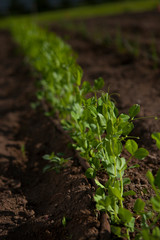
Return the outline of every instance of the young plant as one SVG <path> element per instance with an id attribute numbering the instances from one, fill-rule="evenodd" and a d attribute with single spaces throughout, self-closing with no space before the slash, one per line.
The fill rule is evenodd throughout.
<path id="1" fill-rule="evenodd" d="M 158 225 L 158 221 L 160 220 L 160 169 L 159 169 L 155 177 L 153 175 L 149 170 L 146 175 L 151 186 L 154 191 L 155 194 L 150 199 L 147 203 L 140 199 L 137 199 L 134 206 L 134 210 L 141 218 L 141 229 L 136 236 L 136 239 L 141 240 L 153 240 L 160 239 L 160 229 Z"/>
<path id="2" fill-rule="evenodd" d="M 134 206 L 134 210 L 137 215 L 141 218 L 141 228 L 138 232 L 136 236 L 136 240 L 153 240 L 160 239 L 160 229 L 158 225 L 158 223 L 160 220 L 160 168 L 155 176 L 154 177 L 151 171 L 147 172 L 146 176 L 154 192 L 154 196 L 153 196 L 146 202 L 145 202 L 141 199 L 137 199 Z M 160 149 L 160 133 L 158 132 L 154 132 L 156 133 L 152 133 L 151 137 L 155 140 L 156 140 L 156 144 L 159 149 Z"/>
<path id="3" fill-rule="evenodd" d="M 49 164 L 44 167 L 43 172 L 44 172 L 51 170 L 55 170 L 58 174 L 62 168 L 64 168 L 66 163 L 68 162 L 69 158 L 65 159 L 63 158 L 61 153 L 60 153 L 56 155 L 55 155 L 53 151 L 50 155 L 47 154 L 43 156 L 43 159 L 49 161 Z"/>

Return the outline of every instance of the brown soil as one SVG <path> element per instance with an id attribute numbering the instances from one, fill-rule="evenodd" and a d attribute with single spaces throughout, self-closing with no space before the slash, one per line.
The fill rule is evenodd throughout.
<path id="1" fill-rule="evenodd" d="M 1 190 L 0 199 L 0 233 L 1 239 L 46 239 L 100 239 L 100 223 L 99 216 L 95 211 L 95 206 L 93 200 L 94 187 L 92 187 L 84 175 L 84 171 L 79 164 L 74 152 L 69 146 L 69 141 L 44 114 L 40 106 L 36 111 L 31 109 L 30 103 L 35 101 L 35 80 L 31 75 L 29 68 L 24 64 L 23 57 L 16 54 L 16 48 L 7 32 L 1 31 L 0 36 L 1 49 L 0 58 L 1 62 L 0 69 L 0 144 L 0 153 L 1 169 L 0 186 Z M 66 39 L 78 54 L 78 61 L 84 71 L 84 80 L 92 81 L 99 76 L 103 77 L 105 81 L 105 92 L 109 88 L 111 93 L 118 93 L 119 95 L 113 95 L 121 112 L 127 112 L 130 106 L 138 102 L 141 106 L 140 116 L 159 115 L 160 97 L 160 72 L 159 68 L 160 64 L 155 68 L 152 59 L 145 54 L 152 43 L 152 35 L 159 54 L 160 26 L 160 14 L 154 13 L 145 13 L 141 14 L 125 14 L 121 16 L 107 17 L 83 20 L 85 26 L 89 33 L 88 35 L 73 31 L 66 30 L 57 24 L 51 24 L 50 28 Z M 136 191 L 136 196 L 126 198 L 125 206 L 132 210 L 136 197 L 147 199 L 151 196 L 152 192 L 145 175 L 149 168 L 155 174 L 159 166 L 160 154 L 150 136 L 153 131 L 160 131 L 160 122 L 153 119 L 136 121 L 133 135 L 140 136 L 139 145 L 147 148 L 150 153 L 146 159 L 140 162 L 140 169 L 131 169 L 127 172 L 132 181 L 130 188 Z M 104 38 L 106 33 L 115 36 L 118 27 L 126 38 L 137 39 L 137 33 L 140 37 L 141 49 L 139 57 L 135 57 L 127 51 L 120 51 L 113 46 L 104 45 Z M 63 152 L 66 157 L 71 157 L 65 168 L 61 170 L 59 174 L 53 171 L 44 174 L 42 170 L 46 163 L 42 158 L 44 154 L 54 152 Z M 65 228 L 62 224 L 63 216 L 68 220 Z M 100 39 L 95 38 L 96 33 L 103 32 Z M 78 27 L 80 20 L 74 23 Z M 133 160 L 132 164 L 138 161 Z"/>
<path id="2" fill-rule="evenodd" d="M 92 199 L 94 188 L 92 188 L 85 176 L 82 168 L 74 157 L 74 152 L 69 148 L 67 138 L 61 134 L 47 117 L 45 117 L 41 108 L 36 111 L 31 109 L 30 103 L 35 100 L 35 93 L 34 80 L 31 76 L 29 69 L 24 64 L 23 58 L 15 53 L 16 46 L 13 43 L 8 33 L 0 31 L 0 36 L 1 52 L 0 56 L 1 60 L 0 70 L 1 74 L 0 79 L 0 114 L 0 156 L 1 166 L 0 171 L 1 175 L 0 180 L 0 187 L 1 191 L 0 198 L 0 239 L 25 239 L 29 240 L 46 239 L 97 239 L 99 233 L 100 223 L 95 211 L 95 207 Z M 71 157 L 65 168 L 59 174 L 53 171 L 43 174 L 42 170 L 46 163 L 41 157 L 45 154 L 53 152 L 57 153 L 62 152 L 67 157 Z M 66 226 L 62 226 L 62 220 L 64 216 L 66 219 Z"/>

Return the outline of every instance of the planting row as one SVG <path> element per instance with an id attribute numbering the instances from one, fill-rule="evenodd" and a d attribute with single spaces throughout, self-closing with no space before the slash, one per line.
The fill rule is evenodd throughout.
<path id="1" fill-rule="evenodd" d="M 136 200 L 133 213 L 124 207 L 125 197 L 135 195 L 135 191 L 124 191 L 125 184 L 130 184 L 130 179 L 125 177 L 125 173 L 129 167 L 128 164 L 134 158 L 141 160 L 148 155 L 148 151 L 143 148 L 139 148 L 134 136 L 130 138 L 130 134 L 134 127 L 134 121 L 140 110 L 140 106 L 136 104 L 129 109 L 128 114 L 119 113 L 109 94 L 102 91 L 104 80 L 101 78 L 96 79 L 92 87 L 88 81 L 82 81 L 82 69 L 76 63 L 76 56 L 69 46 L 55 35 L 48 32 L 29 22 L 24 22 L 20 24 L 12 20 L 11 30 L 14 37 L 21 47 L 28 61 L 38 73 L 39 77 L 37 97 L 40 102 L 46 101 L 50 110 L 44 114 L 51 116 L 57 114 L 63 127 L 71 136 L 74 142 L 73 146 L 90 165 L 86 172 L 86 177 L 95 179 L 98 187 L 95 194 L 94 198 L 97 210 L 106 212 L 110 218 L 111 229 L 113 233 L 119 237 L 123 237 L 130 239 L 132 232 L 136 232 L 136 239 L 158 239 L 160 236 L 160 230 L 157 226 L 157 222 L 160 217 L 160 187 L 159 183 L 160 177 L 160 170 L 155 177 L 148 170 L 147 177 L 156 195 L 150 199 L 147 203 L 140 199 Z M 66 160 L 53 154 L 44 156 L 50 163 L 45 170 L 54 169 L 59 170 L 59 168 Z M 105 184 L 99 183 L 97 176 L 100 172 L 105 172 L 108 180 Z M 135 229 L 135 219 L 141 218 L 141 230 Z M 125 159 L 122 155 L 124 148 L 130 155 L 129 159 Z M 157 133 L 152 135 L 159 145 L 159 134 Z M 132 169 L 139 166 L 133 165 Z M 40 103 L 35 103 L 35 106 Z"/>

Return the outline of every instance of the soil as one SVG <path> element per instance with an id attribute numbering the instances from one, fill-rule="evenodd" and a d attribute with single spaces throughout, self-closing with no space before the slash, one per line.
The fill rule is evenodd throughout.
<path id="1" fill-rule="evenodd" d="M 23 57 L 14 52 L 17 48 L 11 39 L 9 33 L 0 31 L 0 36 L 1 52 L 0 56 L 1 60 L 0 70 L 1 74 L 0 79 L 0 107 L 1 105 L 0 114 L 0 156 L 1 166 L 0 171 L 1 175 L 0 180 L 0 187 L 1 191 L 0 198 L 0 239 L 35 239 L 98 239 L 100 224 L 98 217 L 95 212 L 95 207 L 92 199 L 94 188 L 89 184 L 82 168 L 75 157 L 73 150 L 68 146 L 69 142 L 44 114 L 41 108 L 36 111 L 31 109 L 30 104 L 35 101 L 35 80 L 31 77 L 31 73 L 24 62 Z M 65 157 L 71 157 L 64 170 L 63 168 L 58 174 L 54 171 L 43 173 L 43 168 L 47 163 L 42 158 L 43 155 L 51 152 L 60 153 L 64 153 Z M 66 219 L 66 227 L 62 225 L 62 220 L 64 216 Z"/>
<path id="2" fill-rule="evenodd" d="M 50 119 L 44 116 L 43 109 L 39 106 L 35 111 L 31 107 L 31 103 L 35 102 L 36 84 L 37 79 L 24 61 L 24 57 L 17 51 L 18 47 L 13 42 L 9 32 L 0 30 L 0 39 L 1 48 L 0 57 L 0 159 L 1 163 L 0 168 L 0 239 L 21 239 L 28 240 L 43 239 L 47 240 L 56 239 L 72 239 L 76 240 L 89 239 L 100 239 L 100 231 L 101 225 L 99 213 L 95 211 L 93 196 L 95 189 L 84 175 L 84 170 L 80 165 L 74 151 L 70 146 L 69 140 Z M 149 50 L 154 37 L 155 46 L 159 55 L 160 25 L 160 13 L 151 13 L 125 14 L 120 16 L 95 18 L 83 20 L 83 25 L 89 34 L 82 34 L 78 29 L 79 24 L 82 25 L 82 20 L 78 20 L 72 23 L 78 26 L 76 30 L 67 30 L 60 24 L 51 23 L 49 29 L 55 32 L 66 40 L 78 54 L 78 62 L 82 67 L 84 71 L 83 79 L 91 82 L 98 77 L 103 77 L 105 81 L 104 91 L 112 93 L 120 112 L 127 112 L 130 106 L 136 103 L 141 104 L 141 111 L 138 117 L 147 116 L 159 116 L 160 96 L 160 63 L 158 59 L 155 66 Z M 146 200 L 151 197 L 152 191 L 145 176 L 149 168 L 155 174 L 159 168 L 160 154 L 150 136 L 153 131 L 160 131 L 160 121 L 151 118 L 135 121 L 135 129 L 132 134 L 141 138 L 138 143 L 149 150 L 149 156 L 140 162 L 140 168 L 130 169 L 127 173 L 133 182 L 129 188 L 136 192 L 135 196 L 126 198 L 125 206 L 132 210 L 136 198 L 142 198 Z M 113 45 L 104 45 L 105 36 L 109 33 L 114 41 L 117 31 L 117 27 L 121 29 L 123 38 L 135 40 L 139 35 L 140 51 L 139 56 L 135 57 L 130 52 L 118 49 Z M 52 152 L 61 153 L 70 158 L 64 169 L 57 173 L 53 171 L 42 173 L 47 161 L 42 160 L 43 155 Z M 61 223 L 64 216 L 66 220 L 66 225 Z M 139 163 L 135 158 L 130 164 Z M 94 37 L 101 32 L 100 38 Z M 124 157 L 128 157 L 125 152 Z"/>

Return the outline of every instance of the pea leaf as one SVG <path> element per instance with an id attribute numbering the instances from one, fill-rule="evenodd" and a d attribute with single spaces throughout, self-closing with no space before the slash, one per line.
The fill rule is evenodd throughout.
<path id="1" fill-rule="evenodd" d="M 133 190 L 129 190 L 131 191 L 124 192 L 123 196 L 125 197 L 128 196 L 132 196 L 136 194 Z"/>
<path id="2" fill-rule="evenodd" d="M 109 189 L 112 194 L 112 195 L 116 196 L 119 200 L 123 200 L 123 199 L 119 190 L 120 189 L 118 189 L 114 187 L 109 186 Z"/>
<path id="3" fill-rule="evenodd" d="M 102 114 L 98 113 L 97 116 L 99 125 L 102 127 L 105 127 L 106 125 L 106 120 Z"/>
<path id="4" fill-rule="evenodd" d="M 88 168 L 85 173 L 86 177 L 89 178 L 95 178 L 96 174 L 96 171 L 92 168 Z"/>
<path id="5" fill-rule="evenodd" d="M 131 221 L 132 217 L 132 213 L 128 210 L 124 208 L 120 208 L 118 212 L 118 214 L 121 219 L 124 223 L 129 223 Z"/>
<path id="6" fill-rule="evenodd" d="M 156 133 L 152 133 L 151 137 L 155 140 L 156 140 L 156 145 L 160 150 L 160 132 L 154 132 Z"/>
<path id="7" fill-rule="evenodd" d="M 151 201 L 153 209 L 157 212 L 160 212 L 160 196 L 154 196 L 156 197 L 152 197 L 150 201 Z"/>
<path id="8" fill-rule="evenodd" d="M 134 206 L 134 210 L 137 214 L 143 212 L 144 211 L 145 203 L 142 199 L 138 198 L 135 203 Z"/>
<path id="9" fill-rule="evenodd" d="M 131 182 L 130 178 L 123 178 L 123 185 L 126 185 L 131 183 Z"/>
<path id="10" fill-rule="evenodd" d="M 125 136 L 129 135 L 129 133 L 133 130 L 134 126 L 132 122 L 125 122 L 123 123 L 119 126 L 122 130 L 123 133 L 121 133 Z"/>
<path id="11" fill-rule="evenodd" d="M 138 104 L 136 104 L 132 106 L 129 110 L 129 115 L 132 119 L 133 118 L 140 112 L 140 105 Z"/>
<path id="12" fill-rule="evenodd" d="M 88 81 L 84 81 L 82 85 L 81 90 L 82 90 L 84 95 L 91 91 L 91 86 L 89 82 Z"/>
<path id="13" fill-rule="evenodd" d="M 156 239 L 160 239 L 160 231 L 159 227 L 155 227 L 153 230 L 153 235 Z"/>
<path id="14" fill-rule="evenodd" d="M 154 176 L 153 175 L 149 170 L 146 175 L 150 184 L 153 185 L 154 185 Z"/>
<path id="15" fill-rule="evenodd" d="M 79 69 L 77 66 L 77 82 L 76 82 L 78 86 L 80 86 L 82 77 L 82 71 L 79 66 Z"/>
<path id="16" fill-rule="evenodd" d="M 105 189 L 105 187 L 96 179 L 95 178 L 96 185 L 101 188 Z"/>
<path id="17" fill-rule="evenodd" d="M 127 122 L 129 119 L 131 117 L 125 114 L 120 114 L 119 119 L 124 122 Z"/>
<path id="18" fill-rule="evenodd" d="M 104 82 L 103 78 L 100 77 L 94 81 L 94 88 L 97 90 L 103 89 L 101 88 L 104 86 Z"/>
<path id="19" fill-rule="evenodd" d="M 160 190 L 160 169 L 159 169 L 155 177 L 154 185 L 155 184 Z"/>
<path id="20" fill-rule="evenodd" d="M 134 156 L 134 154 L 138 149 L 138 144 L 133 140 L 130 139 L 126 141 L 125 147 L 129 153 L 133 156 Z"/>
<path id="21" fill-rule="evenodd" d="M 119 237 L 121 237 L 121 228 L 116 226 L 111 225 L 111 229 L 112 233 L 113 233 Z"/>
<path id="22" fill-rule="evenodd" d="M 134 157 L 140 160 L 144 159 L 147 155 L 148 157 L 149 152 L 145 149 L 144 148 L 140 148 L 134 153 Z"/>

